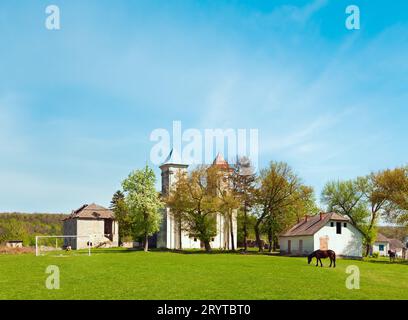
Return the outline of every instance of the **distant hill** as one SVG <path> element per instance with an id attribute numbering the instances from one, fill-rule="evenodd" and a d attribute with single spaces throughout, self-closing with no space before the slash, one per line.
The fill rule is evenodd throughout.
<path id="1" fill-rule="evenodd" d="M 23 240 L 24 246 L 30 246 L 35 245 L 35 235 L 61 235 L 63 222 L 61 221 L 68 215 L 62 214 L 50 214 L 36 213 L 32 214 L 20 213 L 0 213 L 0 244 L 8 240 Z"/>

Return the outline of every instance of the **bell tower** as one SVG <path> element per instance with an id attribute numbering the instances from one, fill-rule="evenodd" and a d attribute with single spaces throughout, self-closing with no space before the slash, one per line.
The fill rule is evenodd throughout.
<path id="1" fill-rule="evenodd" d="M 181 159 L 177 152 L 172 149 L 170 153 L 164 162 L 160 167 L 161 171 L 162 183 L 162 195 L 165 196 L 169 195 L 172 186 L 176 181 L 178 172 L 187 172 L 188 165 L 181 163 Z"/>

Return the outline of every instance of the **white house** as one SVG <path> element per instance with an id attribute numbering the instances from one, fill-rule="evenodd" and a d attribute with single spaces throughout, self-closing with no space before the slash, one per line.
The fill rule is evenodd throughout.
<path id="1" fill-rule="evenodd" d="M 389 256 L 388 251 L 391 250 L 396 252 L 397 257 L 401 258 L 405 257 L 406 247 L 404 243 L 397 239 L 390 239 L 386 237 L 380 233 L 378 233 L 375 241 L 372 247 L 371 253 L 379 253 L 380 256 Z"/>
<path id="2" fill-rule="evenodd" d="M 388 250 L 390 250 L 390 248 L 389 239 L 380 233 L 378 233 L 375 241 L 373 244 L 371 249 L 371 253 L 377 253 L 381 256 L 388 256 Z"/>
<path id="3" fill-rule="evenodd" d="M 351 223 L 349 219 L 336 213 L 321 213 L 314 216 L 307 216 L 301 221 L 279 236 L 281 254 L 291 255 L 307 255 L 318 249 L 325 250 L 334 250 L 337 256 L 356 257 L 362 257 L 363 249 L 363 234 Z"/>
<path id="4" fill-rule="evenodd" d="M 184 230 L 176 220 L 170 209 L 167 206 L 163 211 L 163 218 L 160 230 L 152 241 L 152 245 L 159 248 L 176 249 L 199 249 L 203 246 L 198 238 L 189 237 L 188 233 Z M 212 248 L 219 249 L 232 249 L 232 244 L 230 231 L 233 227 L 234 241 L 235 248 L 237 248 L 237 211 L 233 213 L 232 225 L 220 214 L 216 214 L 216 223 L 217 233 L 210 243 Z M 180 157 L 175 154 L 172 150 L 164 163 L 160 166 L 162 181 L 162 195 L 168 195 L 176 181 L 178 172 L 187 172 L 188 165 L 180 163 Z M 218 166 L 228 172 L 231 168 L 221 155 L 218 154 L 212 165 Z"/>
<path id="5" fill-rule="evenodd" d="M 118 247 L 119 241 L 118 224 L 112 211 L 94 203 L 90 205 L 86 204 L 71 213 L 67 218 L 63 220 L 63 232 L 64 236 L 76 236 L 71 238 L 70 237 L 64 238 L 64 246 L 71 246 L 72 249 L 83 249 L 88 248 L 88 242 L 91 242 L 92 247 Z"/>

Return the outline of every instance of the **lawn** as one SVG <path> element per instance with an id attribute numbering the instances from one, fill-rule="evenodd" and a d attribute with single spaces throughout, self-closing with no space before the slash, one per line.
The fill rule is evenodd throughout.
<path id="1" fill-rule="evenodd" d="M 408 299 L 408 265 L 400 264 L 391 264 L 385 261 L 361 261 L 338 259 L 337 268 L 328 268 L 328 260 L 324 261 L 325 268 L 316 268 L 314 264 L 308 265 L 305 258 L 296 258 L 251 254 L 186 254 L 166 252 L 148 252 L 118 250 L 96 250 L 92 256 L 80 255 L 72 255 L 67 257 L 45 256 L 36 257 L 32 254 L 10 255 L 0 255 L 0 299 Z M 45 270 L 48 265 L 57 265 L 60 269 L 60 290 L 50 290 L 45 287 L 46 274 Z M 350 290 L 346 288 L 345 283 L 347 277 L 346 268 L 349 264 L 359 266 L 361 277 L 359 290 Z"/>

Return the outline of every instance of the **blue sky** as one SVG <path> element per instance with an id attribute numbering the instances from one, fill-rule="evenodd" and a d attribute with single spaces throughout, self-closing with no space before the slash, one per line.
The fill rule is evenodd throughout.
<path id="1" fill-rule="evenodd" d="M 187 1 L 134 1 L 80 0 L 60 1 L 2 0 L 0 7 L 0 211 L 51 212 L 68 212 L 84 203 L 96 202 L 107 206 L 112 195 L 130 171 L 145 165 L 154 142 L 149 141 L 149 134 L 158 127 L 171 130 L 173 121 L 180 120 L 184 128 L 255 128 L 259 130 L 260 165 L 265 167 L 270 160 L 287 161 L 306 183 L 314 187 L 318 196 L 323 185 L 330 179 L 347 179 L 377 170 L 408 163 L 407 133 L 408 105 L 408 3 L 404 1 L 345 1 L 341 0 L 289 1 Z M 61 11 L 61 31 L 49 31 L 44 26 L 46 5 L 57 4 Z M 356 3 L 361 9 L 361 29 L 352 31 L 345 29 L 345 7 Z"/>

